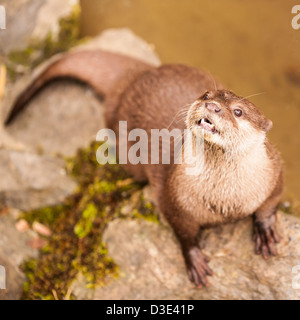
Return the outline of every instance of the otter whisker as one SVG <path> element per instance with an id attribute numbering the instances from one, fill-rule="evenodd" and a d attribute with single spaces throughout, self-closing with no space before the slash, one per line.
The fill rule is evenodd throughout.
<path id="1" fill-rule="evenodd" d="M 265 92 L 260 92 L 262 93 L 258 93 L 247 96 L 239 100 L 240 101 L 242 101 L 248 99 L 252 97 L 261 95 L 267 93 Z"/>
<path id="2" fill-rule="evenodd" d="M 173 124 L 178 116 L 183 114 L 184 112 L 185 114 L 186 115 L 190 106 L 191 105 L 187 105 L 185 106 L 177 112 L 170 124 L 167 127 L 168 131 Z M 181 118 L 180 120 L 182 120 Z"/>
<path id="3" fill-rule="evenodd" d="M 186 119 L 186 118 L 188 114 L 188 110 L 187 112 L 179 115 L 179 118 L 178 116 L 176 120 L 179 122 L 180 122 L 185 119 Z"/>
<path id="4" fill-rule="evenodd" d="M 216 92 L 218 90 L 217 87 L 216 79 L 214 78 L 210 71 L 206 69 L 205 71 L 207 72 L 214 84 L 214 88 Z"/>

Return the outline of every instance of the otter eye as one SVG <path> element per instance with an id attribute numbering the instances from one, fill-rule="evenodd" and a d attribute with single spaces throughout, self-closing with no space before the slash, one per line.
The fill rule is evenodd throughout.
<path id="1" fill-rule="evenodd" d="M 210 94 L 208 91 L 205 93 L 204 94 L 201 98 L 201 100 L 208 100 L 210 98 Z"/>
<path id="2" fill-rule="evenodd" d="M 234 111 L 234 115 L 237 117 L 241 117 L 243 113 L 241 109 L 235 109 Z"/>

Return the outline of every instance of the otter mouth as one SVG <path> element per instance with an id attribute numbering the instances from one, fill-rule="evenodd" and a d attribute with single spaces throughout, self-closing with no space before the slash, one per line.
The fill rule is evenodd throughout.
<path id="1" fill-rule="evenodd" d="M 197 123 L 198 127 L 200 127 L 200 128 L 212 133 L 216 133 L 217 131 L 214 124 L 207 118 L 204 118 L 200 119 Z"/>

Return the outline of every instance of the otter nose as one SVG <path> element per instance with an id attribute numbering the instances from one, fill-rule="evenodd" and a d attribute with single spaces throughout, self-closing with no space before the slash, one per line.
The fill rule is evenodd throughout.
<path id="1" fill-rule="evenodd" d="M 220 113 L 222 111 L 220 107 L 215 103 L 211 102 L 208 103 L 207 104 L 206 102 L 205 107 L 209 110 L 216 113 Z"/>

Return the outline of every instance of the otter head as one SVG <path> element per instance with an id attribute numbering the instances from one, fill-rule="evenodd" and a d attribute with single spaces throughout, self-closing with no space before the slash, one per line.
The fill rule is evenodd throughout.
<path id="1" fill-rule="evenodd" d="M 186 122 L 188 129 L 191 129 L 194 135 L 203 137 L 208 143 L 217 145 L 227 151 L 236 151 L 241 152 L 246 151 L 256 144 L 265 142 L 266 134 L 272 127 L 272 121 L 266 118 L 258 108 L 249 101 L 236 95 L 232 92 L 227 90 L 217 90 L 215 91 L 207 91 L 190 106 Z"/>

